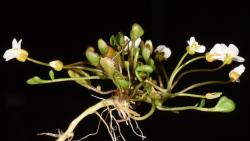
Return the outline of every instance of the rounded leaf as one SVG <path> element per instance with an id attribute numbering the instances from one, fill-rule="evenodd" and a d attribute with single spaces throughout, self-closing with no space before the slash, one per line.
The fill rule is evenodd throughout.
<path id="1" fill-rule="evenodd" d="M 211 108 L 215 111 L 222 112 L 227 112 L 225 113 L 230 112 L 231 112 L 235 110 L 235 103 L 233 102 L 234 101 L 225 96 L 222 96 L 217 103 L 215 107 Z"/>
<path id="2" fill-rule="evenodd" d="M 136 23 L 132 25 L 132 28 L 130 32 L 130 36 L 133 41 L 134 41 L 138 38 L 139 38 L 144 34 L 144 30 L 143 29 L 139 24 Z"/>
<path id="3" fill-rule="evenodd" d="M 115 66 L 114 62 L 111 58 L 105 57 L 100 59 L 100 64 L 106 74 L 109 78 L 113 78 L 113 75 L 116 69 Z"/>
<path id="4" fill-rule="evenodd" d="M 86 56 L 86 57 L 90 63 L 91 64 L 94 66 L 100 65 L 99 64 L 100 60 L 100 56 L 95 52 L 94 53 L 94 48 L 92 47 L 88 47 L 85 54 Z"/>
<path id="5" fill-rule="evenodd" d="M 103 39 L 99 39 L 97 45 L 98 43 L 98 48 L 101 54 L 102 55 L 106 55 L 106 54 L 108 50 L 108 45 L 107 44 Z"/>

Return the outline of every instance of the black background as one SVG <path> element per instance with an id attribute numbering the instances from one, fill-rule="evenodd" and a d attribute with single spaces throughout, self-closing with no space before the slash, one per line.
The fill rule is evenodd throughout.
<path id="1" fill-rule="evenodd" d="M 173 53 L 167 64 L 168 71 L 172 69 L 178 59 L 185 52 L 186 42 L 190 36 L 195 36 L 200 43 L 206 45 L 209 50 L 215 43 L 233 43 L 239 47 L 241 56 L 245 57 L 247 62 L 243 63 L 247 68 L 241 79 L 240 84 L 232 84 L 225 86 L 207 87 L 208 90 L 221 91 L 236 102 L 238 108 L 233 112 L 228 114 L 214 113 L 205 113 L 189 111 L 178 114 L 163 112 L 156 112 L 151 118 L 139 123 L 148 140 L 200 140 L 207 139 L 211 140 L 228 139 L 242 140 L 249 137 L 250 130 L 249 117 L 249 100 L 248 83 L 249 77 L 248 73 L 249 47 L 249 5 L 241 1 L 202 1 L 198 2 L 192 1 L 159 1 L 155 0 L 137 1 L 133 0 L 121 1 L 114 0 L 104 1 L 92 0 L 79 2 L 67 1 L 52 1 L 48 2 L 42 1 L 0 1 L 0 53 L 3 54 L 5 50 L 11 47 L 12 38 L 23 39 L 22 47 L 29 51 L 31 57 L 46 61 L 50 61 L 54 59 L 61 59 L 66 63 L 84 59 L 84 51 L 88 45 L 96 45 L 97 39 L 101 37 L 108 40 L 111 35 L 121 31 L 128 34 L 131 26 L 135 22 L 141 24 L 145 31 L 144 39 L 152 39 L 155 45 L 164 44 L 170 47 Z M 98 101 L 89 95 L 93 93 L 88 91 L 73 83 L 64 83 L 30 86 L 26 84 L 25 80 L 35 75 L 46 77 L 49 69 L 29 63 L 20 63 L 16 61 L 5 62 L 4 59 L 0 59 L 1 65 L 1 87 L 0 91 L 1 101 L 1 137 L 8 141 L 26 141 L 53 140 L 53 138 L 35 135 L 41 132 L 56 132 L 57 128 L 65 130 L 71 120 L 90 105 Z M 77 130 L 79 137 L 95 130 L 98 122 L 96 116 L 92 116 L 81 123 Z M 186 85 L 197 80 L 204 80 L 200 76 L 207 78 L 214 77 L 220 79 L 226 79 L 231 65 L 217 75 L 200 75 L 187 79 L 181 84 Z M 111 140 L 103 125 L 99 135 L 85 140 Z M 124 126 L 124 133 L 128 140 L 141 140 Z M 205 92 L 206 88 L 197 91 Z M 188 104 L 184 100 L 181 104 Z M 233 66 L 238 65 L 234 62 Z"/>

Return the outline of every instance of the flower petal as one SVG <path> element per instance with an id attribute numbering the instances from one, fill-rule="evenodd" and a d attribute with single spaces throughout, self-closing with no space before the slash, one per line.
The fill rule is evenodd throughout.
<path id="1" fill-rule="evenodd" d="M 18 41 L 14 38 L 12 41 L 12 48 L 15 49 L 21 49 L 21 44 L 22 40 L 20 40 L 17 42 Z"/>
<path id="2" fill-rule="evenodd" d="M 196 40 L 194 39 L 196 38 L 192 36 L 193 37 L 189 38 L 191 39 L 186 42 L 189 44 L 190 47 Z"/>
<path id="3" fill-rule="evenodd" d="M 164 52 L 164 58 L 166 59 L 170 57 L 171 56 L 171 52 L 170 48 L 166 47 L 161 51 Z"/>
<path id="4" fill-rule="evenodd" d="M 239 65 L 239 66 L 234 68 L 232 71 L 238 73 L 240 76 L 245 70 L 245 66 L 243 64 Z"/>
<path id="5" fill-rule="evenodd" d="M 240 56 L 237 56 L 233 57 L 233 60 L 239 62 L 244 62 L 246 60 L 242 57 Z"/>
<path id="6" fill-rule="evenodd" d="M 232 54 L 233 56 L 237 56 L 239 54 L 239 50 L 234 44 L 230 44 L 228 47 L 228 53 Z"/>
<path id="7" fill-rule="evenodd" d="M 219 55 L 217 56 L 211 57 L 215 60 L 217 60 L 224 61 L 226 56 Z"/>
<path id="8" fill-rule="evenodd" d="M 210 51 L 210 53 L 221 54 L 226 54 L 227 52 L 227 46 L 224 44 L 215 44 L 214 46 Z"/>
<path id="9" fill-rule="evenodd" d="M 129 42 L 125 47 L 124 50 L 127 51 L 128 51 L 128 47 L 132 45 L 132 43 L 131 43 L 129 38 L 126 36 L 124 36 L 124 39 L 126 43 Z"/>
<path id="10" fill-rule="evenodd" d="M 12 60 L 13 59 L 17 57 L 18 55 L 16 51 L 12 49 L 7 49 L 9 50 L 6 50 L 3 56 L 3 57 L 5 60 L 6 61 Z"/>
<path id="11" fill-rule="evenodd" d="M 135 48 L 138 48 L 141 42 L 141 38 L 137 38 L 135 42 Z"/>
<path id="12" fill-rule="evenodd" d="M 196 52 L 200 53 L 204 53 L 206 49 L 206 47 L 202 45 L 200 45 L 196 50 Z"/>
<path id="13" fill-rule="evenodd" d="M 167 47 L 164 45 L 160 45 L 156 47 L 155 52 L 160 52 L 165 48 Z"/>

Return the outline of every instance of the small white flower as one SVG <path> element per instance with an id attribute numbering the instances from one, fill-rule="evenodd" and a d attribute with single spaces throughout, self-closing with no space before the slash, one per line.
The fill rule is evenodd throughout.
<path id="1" fill-rule="evenodd" d="M 242 57 L 238 56 L 239 52 L 239 50 L 234 44 L 230 44 L 228 47 L 228 49 L 227 56 L 228 54 L 231 58 L 232 56 L 233 61 L 242 62 L 243 62 L 246 60 Z"/>
<path id="2" fill-rule="evenodd" d="M 242 62 L 244 62 L 245 59 L 242 57 L 238 56 L 239 52 L 238 48 L 233 44 L 231 44 L 227 47 L 225 44 L 215 44 L 213 48 L 206 54 L 206 58 L 208 62 L 212 62 L 216 60 L 219 60 L 224 62 L 228 64 L 229 64 L 233 61 Z"/>
<path id="3" fill-rule="evenodd" d="M 4 61 L 8 61 L 19 57 L 21 53 L 21 44 L 22 40 L 20 40 L 17 42 L 18 41 L 14 38 L 12 41 L 12 48 L 5 51 L 4 56 L 3 54 L 3 58 L 6 60 Z"/>
<path id="4" fill-rule="evenodd" d="M 160 53 L 163 52 L 164 54 L 164 58 L 165 60 L 169 58 L 171 55 L 171 50 L 167 47 L 164 45 L 160 45 L 156 47 L 158 48 L 155 49 L 155 53 L 160 52 Z"/>
<path id="5" fill-rule="evenodd" d="M 125 46 L 124 50 L 127 51 L 129 46 L 130 48 L 132 45 L 132 41 L 130 40 L 131 39 L 126 36 L 124 36 L 125 43 L 126 42 L 130 42 Z M 142 40 L 140 39 L 142 38 L 138 38 L 137 40 L 136 38 L 135 44 L 135 48 L 138 48 Z"/>
<path id="6" fill-rule="evenodd" d="M 245 70 L 245 66 L 243 65 L 239 65 L 239 66 L 234 68 L 234 69 L 229 72 L 229 76 L 232 81 L 235 82 L 239 82 L 239 78 Z"/>
<path id="7" fill-rule="evenodd" d="M 227 53 L 227 46 L 224 44 L 215 44 L 213 48 L 206 54 L 206 59 L 208 62 L 212 62 L 216 60 L 224 61 Z"/>
<path id="8" fill-rule="evenodd" d="M 200 53 L 204 53 L 206 49 L 207 48 L 203 45 L 199 45 L 197 41 L 196 41 L 194 37 L 191 37 L 190 40 L 187 41 L 188 45 L 187 49 L 188 53 L 192 55 L 196 53 L 194 52 Z"/>

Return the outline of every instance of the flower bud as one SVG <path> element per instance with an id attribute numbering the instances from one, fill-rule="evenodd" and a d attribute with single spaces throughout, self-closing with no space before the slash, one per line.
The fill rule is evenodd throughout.
<path id="1" fill-rule="evenodd" d="M 153 50 L 152 40 L 151 42 L 151 40 L 147 40 L 145 44 L 142 48 L 142 54 L 143 58 L 147 63 L 149 59 L 151 54 L 152 54 Z"/>
<path id="2" fill-rule="evenodd" d="M 59 60 L 54 60 L 56 61 L 51 61 L 49 64 L 53 69 L 57 71 L 61 71 L 63 68 L 63 63 Z"/>
<path id="3" fill-rule="evenodd" d="M 205 95 L 206 99 L 214 99 L 218 98 L 223 94 L 220 92 L 215 92 L 211 93 L 208 93 Z"/>
<path id="4" fill-rule="evenodd" d="M 239 79 L 242 74 L 245 70 L 245 66 L 243 65 L 239 65 L 241 66 L 236 67 L 231 71 L 229 72 L 229 76 L 232 82 L 239 82 Z"/>

